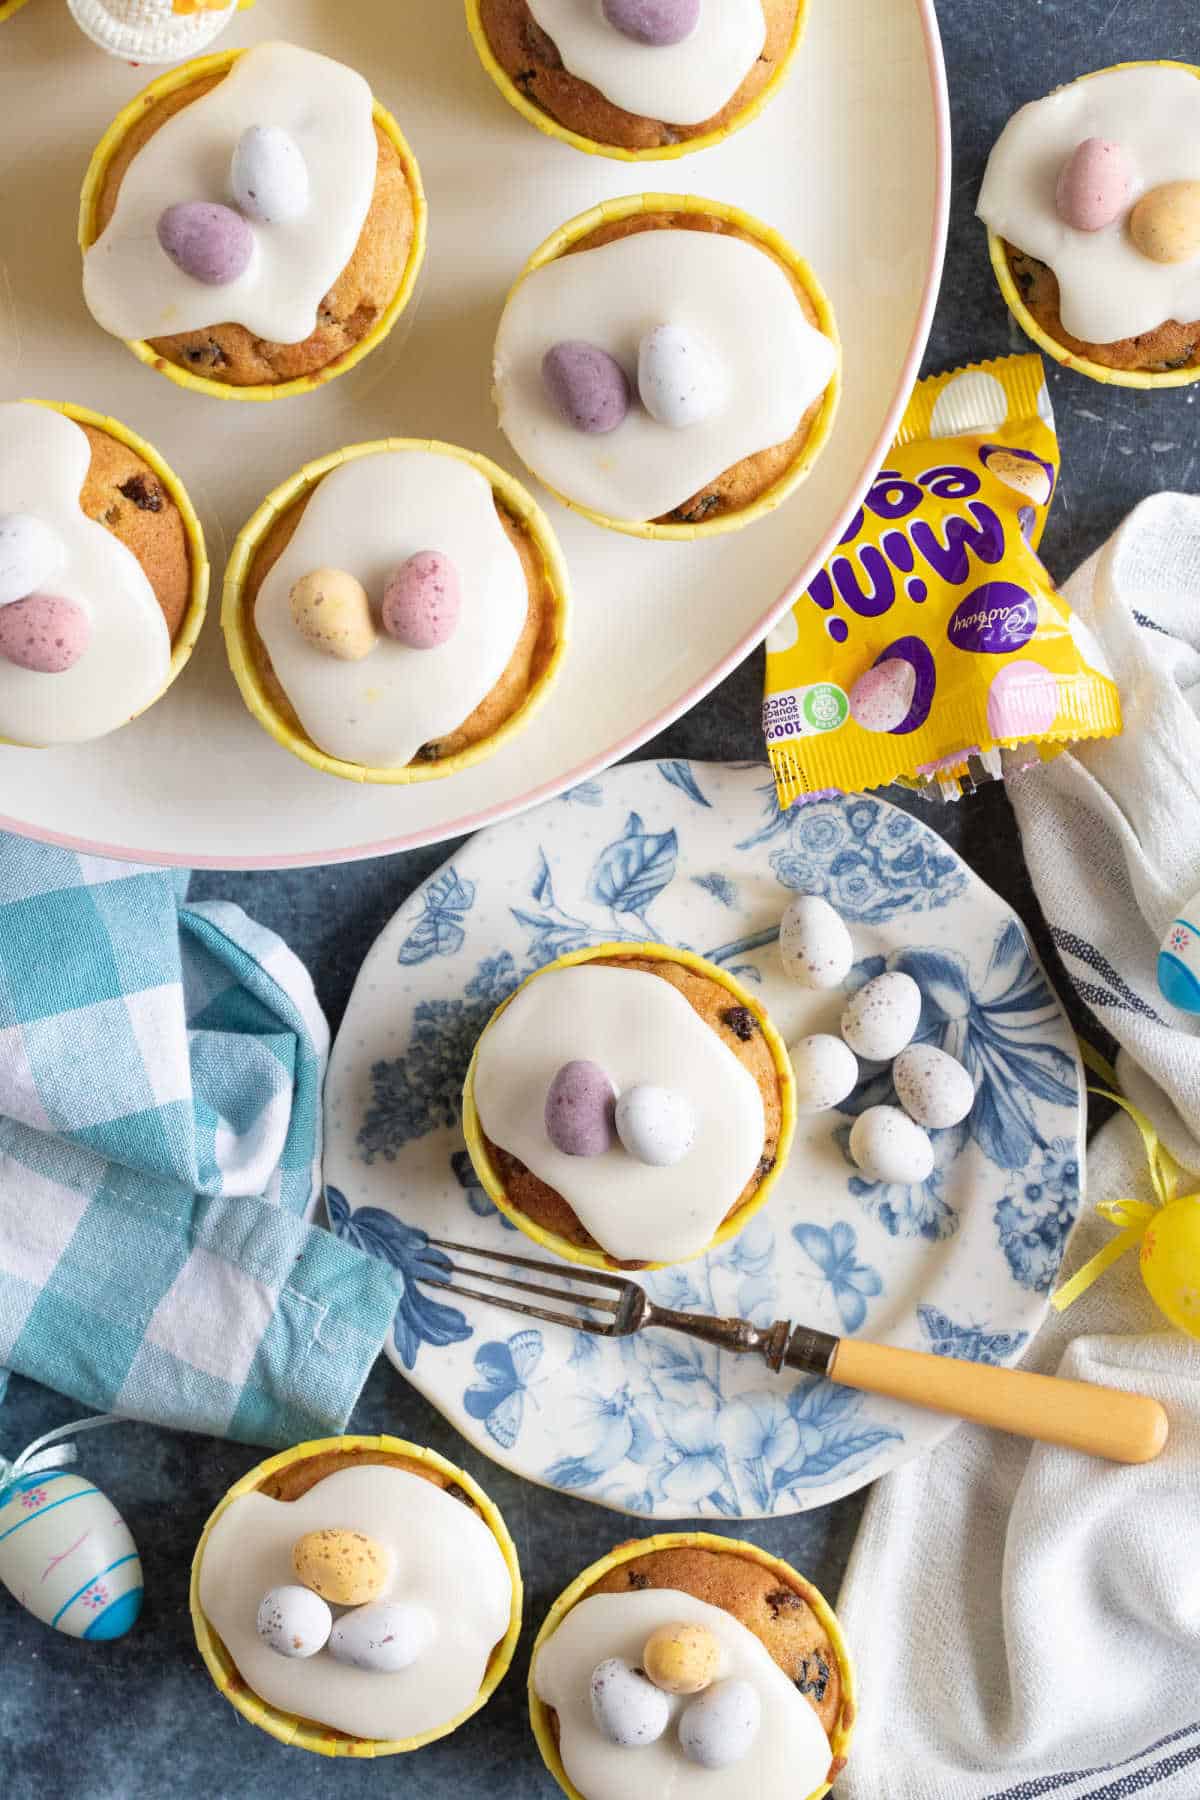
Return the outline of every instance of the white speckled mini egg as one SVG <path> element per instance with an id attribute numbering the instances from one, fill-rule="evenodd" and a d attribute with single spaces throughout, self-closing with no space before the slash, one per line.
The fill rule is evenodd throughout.
<path id="1" fill-rule="evenodd" d="M 394 1673 L 415 1663 L 432 1641 L 436 1629 L 432 1614 L 425 1607 L 397 1601 L 379 1601 L 347 1611 L 334 1625 L 329 1640 L 329 1653 L 337 1660 L 363 1670 Z"/>
<path id="2" fill-rule="evenodd" d="M 255 1625 L 259 1636 L 274 1652 L 290 1659 L 307 1659 L 325 1647 L 333 1627 L 333 1616 L 329 1605 L 315 1592 L 297 1584 L 287 1584 L 269 1590 L 260 1602 Z"/>
<path id="3" fill-rule="evenodd" d="M 63 561 L 63 546 L 57 535 L 44 520 L 29 514 L 0 515 L 0 607 L 19 601 L 39 589 L 56 574 Z"/>
<path id="4" fill-rule="evenodd" d="M 921 991 L 909 975 L 897 971 L 888 971 L 869 981 L 851 997 L 842 1014 L 841 1031 L 846 1043 L 858 1056 L 873 1062 L 889 1062 L 910 1042 L 918 1025 L 921 1007 Z"/>
<path id="5" fill-rule="evenodd" d="M 696 1125 L 693 1109 L 684 1095 L 650 1084 L 639 1084 L 623 1092 L 617 1099 L 615 1111 L 616 1131 L 625 1150 L 637 1160 L 650 1166 L 670 1166 L 682 1161 L 692 1147 Z"/>
<path id="6" fill-rule="evenodd" d="M 590 1693 L 592 1713 L 598 1730 L 612 1743 L 624 1748 L 635 1748 L 655 1742 L 666 1729 L 670 1714 L 668 1696 L 623 1658 L 613 1657 L 599 1663 L 591 1676 Z"/>
<path id="7" fill-rule="evenodd" d="M 657 422 L 671 429 L 685 429 L 709 418 L 723 402 L 725 375 L 715 351 L 694 332 L 678 325 L 662 324 L 647 332 L 639 344 L 637 376 L 639 394 L 646 409 Z"/>
<path id="8" fill-rule="evenodd" d="M 680 1717 L 678 1732 L 680 1746 L 688 1759 L 706 1769 L 715 1770 L 732 1766 L 746 1755 L 758 1732 L 761 1719 L 761 1701 L 757 1690 L 748 1680 L 732 1679 L 713 1684 L 688 1705 Z"/>
<path id="9" fill-rule="evenodd" d="M 932 1171 L 934 1162 L 933 1146 L 926 1132 L 898 1107 L 879 1105 L 867 1109 L 856 1119 L 851 1129 L 849 1141 L 850 1154 L 859 1169 L 873 1181 L 911 1186 L 925 1181 Z"/>
<path id="10" fill-rule="evenodd" d="M 132 1536 L 114 1506 L 90 1481 L 72 1471 L 55 1470 L 22 1476 L 0 1495 L 0 1581 L 31 1614 L 68 1636 L 95 1641 L 122 1637 L 138 1618 L 143 1598 L 142 1568 Z"/>
<path id="11" fill-rule="evenodd" d="M 310 197 L 309 174 L 302 150 L 290 133 L 278 126 L 254 125 L 244 131 L 234 151 L 231 173 L 232 192 L 239 208 L 248 218 L 271 225 L 297 220 L 308 210 Z"/>
<path id="12" fill-rule="evenodd" d="M 858 1061 L 842 1039 L 826 1034 L 816 1034 L 800 1040 L 788 1048 L 794 1076 L 797 1108 L 802 1115 L 812 1115 L 830 1110 L 848 1096 L 858 1082 Z"/>
<path id="13" fill-rule="evenodd" d="M 930 1044 L 911 1044 L 896 1058 L 893 1068 L 893 1082 L 901 1104 L 910 1117 L 923 1127 L 933 1130 L 947 1129 L 961 1122 L 973 1108 L 975 1093 L 973 1080 L 964 1066 L 945 1052 Z"/>
<path id="14" fill-rule="evenodd" d="M 818 990 L 834 989 L 841 984 L 852 966 L 854 954 L 850 935 L 843 921 L 831 905 L 818 895 L 798 895 L 789 904 L 781 920 L 779 941 L 780 955 L 785 973 L 806 988 Z"/>

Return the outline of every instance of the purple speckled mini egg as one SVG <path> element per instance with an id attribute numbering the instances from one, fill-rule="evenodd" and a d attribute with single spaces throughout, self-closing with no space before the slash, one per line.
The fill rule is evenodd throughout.
<path id="1" fill-rule="evenodd" d="M 253 231 L 241 214 L 227 206 L 206 202 L 183 202 L 167 208 L 158 220 L 157 235 L 161 248 L 184 273 L 205 285 L 224 286 L 238 279 L 249 266 L 256 246 Z"/>
<path id="2" fill-rule="evenodd" d="M 457 629 L 461 608 L 461 582 L 455 562 L 440 551 L 426 550 L 415 553 L 396 569 L 387 581 L 382 604 L 381 617 L 384 630 L 394 639 L 416 650 L 433 649 L 447 642 Z"/>
<path id="3" fill-rule="evenodd" d="M 87 649 L 91 636 L 91 624 L 88 614 L 76 602 L 59 596 L 37 593 L 0 609 L 0 656 L 19 667 L 36 673 L 57 674 L 65 672 L 76 664 Z"/>
<path id="4" fill-rule="evenodd" d="M 603 0 L 603 15 L 617 31 L 643 45 L 659 48 L 678 44 L 692 35 L 699 22 L 702 0 Z"/>
<path id="5" fill-rule="evenodd" d="M 597 435 L 613 431 L 624 421 L 630 406 L 630 385 L 622 366 L 604 349 L 581 340 L 556 342 L 546 353 L 541 364 L 543 382 L 556 409 L 567 422 L 581 432 Z"/>
<path id="6" fill-rule="evenodd" d="M 615 1088 L 605 1070 L 592 1060 L 581 1059 L 568 1062 L 558 1070 L 549 1087 L 545 1105 L 545 1127 L 551 1142 L 560 1152 L 568 1156 L 589 1157 L 605 1154 L 615 1143 Z"/>

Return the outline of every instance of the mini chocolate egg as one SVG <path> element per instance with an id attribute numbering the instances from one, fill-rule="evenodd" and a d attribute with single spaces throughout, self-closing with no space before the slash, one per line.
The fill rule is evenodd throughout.
<path id="1" fill-rule="evenodd" d="M 260 1602 L 256 1622 L 257 1635 L 273 1650 L 288 1659 L 307 1659 L 324 1648 L 333 1628 L 333 1615 L 327 1602 L 309 1587 L 289 1584 L 270 1589 Z"/>
<path id="2" fill-rule="evenodd" d="M 0 608 L 0 656 L 17 666 L 39 674 L 61 674 L 73 667 L 86 651 L 92 635 L 91 619 L 80 604 L 64 597 L 42 593 L 35 593 L 10 605 Z"/>
<path id="3" fill-rule="evenodd" d="M 457 629 L 461 608 L 461 585 L 457 567 L 450 557 L 437 550 L 423 550 L 412 555 L 391 574 L 385 587 L 381 613 L 383 628 L 390 637 L 416 650 L 434 649 L 447 642 Z"/>
<path id="4" fill-rule="evenodd" d="M 857 1084 L 859 1073 L 857 1059 L 842 1039 L 828 1034 L 816 1034 L 803 1038 L 788 1048 L 794 1077 L 797 1109 L 801 1115 L 815 1115 L 832 1109 L 848 1096 Z"/>
<path id="5" fill-rule="evenodd" d="M 543 382 L 552 401 L 561 416 L 576 429 L 587 434 L 606 434 L 619 427 L 627 415 L 630 403 L 630 386 L 624 370 L 614 357 L 600 347 L 578 339 L 556 343 L 545 355 L 541 364 Z"/>
<path id="6" fill-rule="evenodd" d="M 682 43 L 695 32 L 700 18 L 701 0 L 603 0 L 603 13 L 608 22 L 619 32 L 641 44 L 653 47 L 666 47 Z"/>
<path id="7" fill-rule="evenodd" d="M 653 1166 L 670 1166 L 679 1163 L 691 1149 L 695 1134 L 695 1118 L 689 1102 L 681 1094 L 651 1084 L 639 1084 L 623 1092 L 616 1101 L 615 1122 L 617 1133 L 626 1151 L 638 1161 Z"/>
<path id="8" fill-rule="evenodd" d="M 926 1132 L 898 1107 L 878 1105 L 867 1109 L 854 1121 L 849 1138 L 850 1155 L 859 1169 L 873 1181 L 911 1186 L 924 1182 L 932 1171 L 934 1163 L 933 1146 Z"/>
<path id="9" fill-rule="evenodd" d="M 376 647 L 377 636 L 366 591 L 355 577 L 342 570 L 323 568 L 308 573 L 295 583 L 289 594 L 291 615 L 298 631 L 314 649 L 342 660 L 359 662 Z"/>
<path id="10" fill-rule="evenodd" d="M 1130 234 L 1137 249 L 1149 259 L 1162 264 L 1177 264 L 1191 261 L 1200 256 L 1200 180 L 1181 180 L 1162 184 L 1146 192 L 1137 202 L 1130 215 Z"/>
<path id="11" fill-rule="evenodd" d="M 856 681 L 850 691 L 850 711 L 852 717 L 863 729 L 874 732 L 889 732 L 902 723 L 911 709 L 916 686 L 916 668 L 909 661 L 898 658 L 890 658 L 866 670 Z"/>
<path id="12" fill-rule="evenodd" d="M 432 1642 L 436 1628 L 433 1616 L 425 1607 L 398 1601 L 381 1601 L 344 1613 L 333 1626 L 328 1645 L 330 1655 L 338 1661 L 360 1669 L 393 1674 L 415 1663 Z"/>
<path id="13" fill-rule="evenodd" d="M 1163 938 L 1157 961 L 1157 976 L 1160 989 L 1170 1004 L 1188 1013 L 1200 1013 L 1200 893 L 1196 893 L 1173 921 Z"/>
<path id="14" fill-rule="evenodd" d="M 329 1527 L 310 1531 L 293 1545 L 292 1564 L 299 1581 L 333 1605 L 360 1606 L 377 1599 L 385 1586 L 389 1571 L 389 1559 L 382 1546 L 365 1534 L 348 1528 Z"/>
<path id="15" fill-rule="evenodd" d="M 204 285 L 223 286 L 236 281 L 248 268 L 255 251 L 253 230 L 238 211 L 216 203 L 194 201 L 175 204 L 164 211 L 158 220 L 157 235 L 161 248 L 185 274 Z"/>
<path id="16" fill-rule="evenodd" d="M 64 553 L 61 541 L 48 524 L 34 515 L 15 513 L 0 516 L 0 607 L 6 607 L 31 595 L 56 574 L 62 563 Z"/>
<path id="17" fill-rule="evenodd" d="M 684 429 L 707 420 L 720 406 L 726 385 L 719 360 L 709 345 L 695 333 L 679 325 L 661 324 L 649 330 L 641 340 L 638 352 L 638 390 L 645 409 L 659 423 L 672 429 Z"/>
<path id="18" fill-rule="evenodd" d="M 849 931 L 833 907 L 820 896 L 799 894 L 788 904 L 780 923 L 779 944 L 781 960 L 786 974 L 807 989 L 825 990 L 841 986 L 853 963 L 854 953 Z"/>
<path id="19" fill-rule="evenodd" d="M 143 1573 L 136 1546 L 127 1526 L 109 1499 L 81 1474 L 61 1468 L 22 1474 L 0 1491 L 0 1582 L 33 1616 L 63 1634 L 88 1641 L 111 1640 L 125 1635 L 137 1620 L 143 1602 Z"/>
<path id="20" fill-rule="evenodd" d="M 680 1622 L 659 1627 L 647 1639 L 642 1655 L 642 1667 L 648 1679 L 665 1692 L 674 1695 L 692 1695 L 708 1687 L 716 1677 L 721 1661 L 720 1647 L 713 1633 L 702 1624 Z"/>
<path id="21" fill-rule="evenodd" d="M 1121 143 L 1090 136 L 1080 142 L 1062 167 L 1056 184 L 1056 208 L 1061 221 L 1080 231 L 1095 232 L 1114 222 L 1122 213 L 1128 201 L 1135 175 L 1132 159 Z"/>
<path id="22" fill-rule="evenodd" d="M 849 1047 L 863 1059 L 876 1062 L 890 1061 L 910 1042 L 917 1028 L 921 1009 L 921 994 L 916 982 L 907 974 L 897 971 L 887 971 L 869 981 L 852 995 L 841 1016 L 841 1033 Z"/>
<path id="23" fill-rule="evenodd" d="M 613 1657 L 601 1662 L 592 1673 L 590 1684 L 591 1711 L 597 1728 L 611 1743 L 624 1748 L 638 1748 L 654 1742 L 661 1737 L 669 1721 L 669 1703 L 665 1693 L 623 1658 Z"/>
<path id="24" fill-rule="evenodd" d="M 678 1731 L 680 1747 L 688 1760 L 708 1770 L 726 1769 L 743 1759 L 757 1736 L 761 1719 L 761 1701 L 757 1690 L 748 1680 L 732 1679 L 715 1683 L 689 1704 L 680 1717 Z"/>
<path id="25" fill-rule="evenodd" d="M 574 1157 L 592 1157 L 606 1153 L 615 1143 L 615 1119 L 616 1091 L 607 1073 L 594 1061 L 581 1059 L 568 1062 L 557 1071 L 548 1089 L 545 1107 L 545 1128 L 552 1144 L 563 1154 Z"/>
<path id="26" fill-rule="evenodd" d="M 248 217 L 268 225 L 287 223 L 301 218 L 308 209 L 310 200 L 309 174 L 302 150 L 291 134 L 281 127 L 254 125 L 242 133 L 234 152 L 231 169 L 232 192 L 238 207 Z"/>
<path id="27" fill-rule="evenodd" d="M 902 1107 L 918 1124 L 930 1130 L 948 1129 L 967 1117 L 974 1104 L 975 1090 L 971 1076 L 963 1065 L 941 1049 L 929 1044 L 909 1044 L 893 1063 L 893 1082 Z"/>

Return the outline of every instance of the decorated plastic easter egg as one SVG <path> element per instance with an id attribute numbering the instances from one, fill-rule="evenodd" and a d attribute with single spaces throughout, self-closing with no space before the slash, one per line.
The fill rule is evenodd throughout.
<path id="1" fill-rule="evenodd" d="M 295 139 L 282 127 L 254 125 L 247 129 L 240 138 L 233 155 L 231 173 L 232 192 L 239 208 L 248 217 L 270 226 L 297 220 L 308 210 L 310 196 L 309 177 L 303 153 Z"/>
<path id="2" fill-rule="evenodd" d="M 921 991 L 909 975 L 898 971 L 888 971 L 869 981 L 852 995 L 842 1014 L 841 1029 L 844 1040 L 856 1054 L 870 1061 L 890 1061 L 908 1044 L 916 1031 L 921 1009 Z"/>
<path id="3" fill-rule="evenodd" d="M 248 268 L 255 250 L 254 234 L 250 226 L 238 211 L 220 204 L 194 201 L 178 203 L 166 209 L 158 220 L 157 235 L 161 248 L 185 274 L 204 285 L 225 286 L 237 280 Z"/>
<path id="4" fill-rule="evenodd" d="M 1165 998 L 1173 1005 L 1187 1012 L 1200 1013 L 1200 893 L 1196 893 L 1167 930 L 1159 952 L 1157 968 L 1158 983 Z"/>
<path id="5" fill-rule="evenodd" d="M 600 1065 L 590 1060 L 582 1059 L 568 1062 L 557 1071 L 548 1090 L 545 1106 L 545 1127 L 551 1143 L 566 1156 L 589 1157 L 605 1154 L 615 1143 L 615 1113 L 616 1094 L 612 1081 Z"/>
<path id="6" fill-rule="evenodd" d="M 623 1092 L 617 1100 L 615 1111 L 616 1130 L 626 1151 L 637 1160 L 651 1166 L 668 1166 L 680 1163 L 691 1149 L 695 1134 L 695 1119 L 691 1106 L 684 1096 L 664 1088 L 648 1084 L 639 1084 Z"/>
<path id="7" fill-rule="evenodd" d="M 613 1657 L 601 1662 L 593 1672 L 590 1684 L 591 1710 L 598 1730 L 612 1743 L 624 1748 L 636 1748 L 652 1743 L 663 1735 L 669 1720 L 669 1704 L 666 1694 L 647 1679 L 646 1675 L 621 1658 Z"/>
<path id="8" fill-rule="evenodd" d="M 432 1641 L 435 1631 L 434 1617 L 425 1607 L 397 1601 L 383 1601 L 357 1608 L 342 1615 L 333 1626 L 328 1645 L 330 1656 L 360 1669 L 384 1673 L 394 1673 L 415 1663 Z"/>
<path id="9" fill-rule="evenodd" d="M 0 607 L 5 607 L 28 597 L 54 576 L 63 561 L 63 547 L 55 532 L 40 518 L 27 514 L 0 515 Z"/>
<path id="10" fill-rule="evenodd" d="M 659 1688 L 672 1695 L 690 1695 L 702 1691 L 715 1679 L 720 1665 L 721 1653 L 717 1639 L 707 1627 L 701 1624 L 679 1622 L 658 1627 L 647 1640 L 642 1653 L 642 1666 L 647 1677 Z"/>
<path id="11" fill-rule="evenodd" d="M 850 935 L 843 921 L 831 905 L 818 895 L 798 895 L 788 905 L 781 919 L 779 941 L 780 955 L 785 973 L 806 988 L 821 990 L 839 987 L 852 966 L 854 953 Z"/>
<path id="12" fill-rule="evenodd" d="M 1176 264 L 1191 261 L 1200 255 L 1200 180 L 1180 180 L 1166 183 L 1151 189 L 1141 197 L 1130 214 L 1130 232 L 1137 249 L 1147 258 L 1163 264 Z"/>
<path id="13" fill-rule="evenodd" d="M 449 640 L 457 629 L 461 608 L 461 585 L 458 570 L 451 558 L 439 551 L 425 550 L 413 554 L 391 574 L 385 587 L 381 613 L 383 627 L 389 636 L 413 649 L 424 650 L 436 648 Z"/>
<path id="14" fill-rule="evenodd" d="M 302 576 L 290 590 L 289 603 L 293 621 L 298 631 L 314 649 L 342 660 L 361 661 L 375 648 L 377 636 L 366 591 L 355 577 L 342 570 L 322 568 Z"/>
<path id="15" fill-rule="evenodd" d="M 906 1047 L 896 1059 L 893 1068 L 893 1082 L 902 1107 L 919 1125 L 932 1130 L 947 1129 L 959 1123 L 971 1110 L 976 1096 L 971 1075 L 957 1060 L 933 1045 L 917 1044 Z"/>
<path id="16" fill-rule="evenodd" d="M 1172 1324 L 1192 1337 L 1200 1338 L 1200 1198 L 1188 1196 L 1179 1198 L 1157 1211 L 1142 1239 L 1139 1253 L 1140 1269 L 1144 1284 L 1158 1308 Z"/>
<path id="17" fill-rule="evenodd" d="M 333 1605 L 360 1606 L 377 1599 L 385 1586 L 389 1571 L 388 1556 L 382 1546 L 364 1533 L 341 1527 L 329 1527 L 310 1531 L 293 1545 L 292 1564 L 299 1581 Z"/>
<path id="18" fill-rule="evenodd" d="M 788 1048 L 794 1076 L 797 1109 L 801 1114 L 812 1115 L 827 1111 L 836 1106 L 851 1093 L 858 1081 L 858 1063 L 853 1053 L 842 1039 L 828 1034 L 817 1034 L 802 1039 Z"/>
<path id="19" fill-rule="evenodd" d="M 262 1599 L 257 1614 L 256 1627 L 259 1637 L 275 1652 L 290 1659 L 306 1659 L 318 1653 L 326 1645 L 333 1627 L 333 1615 L 327 1602 L 308 1587 L 290 1584 L 270 1589 Z"/>
<path id="20" fill-rule="evenodd" d="M 1097 231 L 1112 223 L 1122 214 L 1129 198 L 1135 173 L 1131 157 L 1120 143 L 1090 136 L 1078 144 L 1060 171 L 1056 188 L 1056 205 L 1059 217 L 1068 225 L 1085 232 Z"/>
<path id="21" fill-rule="evenodd" d="M 866 670 L 853 685 L 850 692 L 850 711 L 853 718 L 863 729 L 875 732 L 890 732 L 903 723 L 911 709 L 916 687 L 916 670 L 912 663 L 899 658 L 889 658 Z"/>
<path id="22" fill-rule="evenodd" d="M 43 593 L 37 593 L 0 609 L 0 656 L 19 667 L 42 674 L 58 674 L 69 670 L 85 652 L 91 639 L 91 621 L 83 607 L 71 599 Z"/>
<path id="23" fill-rule="evenodd" d="M 730 1767 L 744 1758 L 758 1733 L 761 1717 L 761 1703 L 757 1689 L 748 1680 L 734 1679 L 715 1683 L 690 1703 L 680 1717 L 678 1731 L 680 1746 L 687 1758 L 705 1769 L 714 1770 Z"/>
<path id="24" fill-rule="evenodd" d="M 694 332 L 674 324 L 660 324 L 644 334 L 638 352 L 638 390 L 645 408 L 658 423 L 673 429 L 684 429 L 708 419 L 721 405 L 725 384 L 721 363 L 712 348 Z"/>
<path id="25" fill-rule="evenodd" d="M 933 1146 L 925 1130 L 897 1107 L 879 1105 L 867 1109 L 854 1121 L 849 1138 L 850 1155 L 860 1170 L 874 1182 L 917 1185 L 926 1180 L 932 1171 L 934 1162 Z"/>
<path id="26" fill-rule="evenodd" d="M 54 1469 L 21 1475 L 9 1486 L 0 1488 L 0 1581 L 29 1612 L 66 1635 L 93 1641 L 124 1636 L 139 1616 L 143 1597 L 143 1573 L 133 1537 L 110 1501 L 87 1479 L 71 1470 Z"/>
<path id="27" fill-rule="evenodd" d="M 603 15 L 615 29 L 638 43 L 654 47 L 667 47 L 683 42 L 695 32 L 700 18 L 701 0 L 603 0 Z"/>
<path id="28" fill-rule="evenodd" d="M 621 365 L 603 348 L 580 340 L 569 340 L 554 344 L 542 360 L 542 377 L 549 396 L 561 416 L 577 430 L 590 434 L 605 434 L 614 430 L 625 420 L 630 404 L 629 382 Z"/>

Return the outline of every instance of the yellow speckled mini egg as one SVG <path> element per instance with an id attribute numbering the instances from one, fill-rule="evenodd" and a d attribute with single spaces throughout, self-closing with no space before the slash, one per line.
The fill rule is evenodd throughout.
<path id="1" fill-rule="evenodd" d="M 1140 1269 L 1145 1286 L 1161 1312 L 1172 1324 L 1192 1337 L 1200 1338 L 1200 1197 L 1190 1196 L 1177 1199 L 1161 1209 L 1147 1228 L 1140 1247 Z"/>
<path id="2" fill-rule="evenodd" d="M 366 657 L 375 647 L 377 635 L 366 590 L 354 576 L 342 570 L 323 568 L 308 573 L 299 579 L 290 590 L 289 601 L 293 621 L 300 634 L 314 649 L 342 660 L 357 661 Z"/>
<path id="3" fill-rule="evenodd" d="M 1149 259 L 1166 264 L 1176 264 L 1193 260 L 1200 254 L 1200 181 L 1182 180 L 1162 184 L 1147 191 L 1132 209 L 1129 221 L 1130 233 L 1138 250 Z"/>
<path id="4" fill-rule="evenodd" d="M 716 1677 L 720 1660 L 720 1649 L 716 1637 L 703 1625 L 681 1622 L 660 1627 L 651 1634 L 643 1648 L 642 1665 L 646 1675 L 661 1690 L 676 1695 L 694 1694 L 708 1687 Z"/>
<path id="5" fill-rule="evenodd" d="M 357 1606 L 376 1600 L 382 1593 L 387 1581 L 389 1570 L 387 1554 L 381 1545 L 365 1534 L 346 1528 L 323 1528 L 306 1534 L 293 1545 L 292 1562 L 297 1579 L 333 1605 Z"/>

